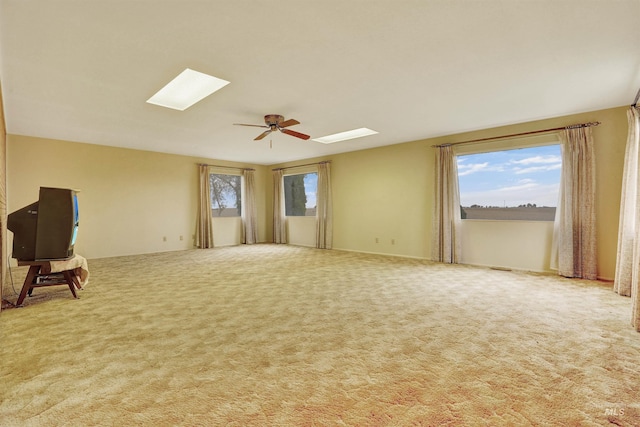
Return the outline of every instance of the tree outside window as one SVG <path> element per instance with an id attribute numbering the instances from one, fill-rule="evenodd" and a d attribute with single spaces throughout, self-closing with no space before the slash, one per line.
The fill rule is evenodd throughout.
<path id="1" fill-rule="evenodd" d="M 237 175 L 214 174 L 210 174 L 210 179 L 212 210 L 213 217 L 237 217 L 241 215 L 241 205 L 242 201 L 241 194 L 241 176 Z"/>

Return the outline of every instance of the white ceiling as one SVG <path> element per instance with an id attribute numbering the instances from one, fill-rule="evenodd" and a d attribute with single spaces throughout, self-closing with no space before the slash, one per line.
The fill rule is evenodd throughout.
<path id="1" fill-rule="evenodd" d="M 640 0 L 350 0 L 328 1 L 294 0 L 0 0 L 0 73 L 8 133 L 260 164 L 271 164 L 588 111 L 631 104 L 640 85 Z M 225 88 L 182 112 L 147 104 L 145 100 L 187 67 L 231 81 Z M 262 129 L 233 126 L 236 122 L 262 124 L 265 113 L 281 114 L 302 122 L 291 129 L 318 137 L 364 126 L 378 131 L 379 135 L 327 145 L 278 133 L 261 141 L 252 141 Z"/>

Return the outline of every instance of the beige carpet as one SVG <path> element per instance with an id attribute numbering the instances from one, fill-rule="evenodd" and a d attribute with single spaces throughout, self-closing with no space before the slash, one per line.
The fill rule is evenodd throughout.
<path id="1" fill-rule="evenodd" d="M 89 260 L 90 283 L 75 301 L 65 286 L 36 289 L 23 308 L 3 310 L 0 316 L 0 426 L 436 426 L 446 425 L 535 426 L 565 426 L 640 425 L 640 335 L 629 325 L 630 299 L 616 295 L 607 284 L 469 267 L 433 264 L 417 260 L 277 245 L 256 245 L 94 260 Z M 21 283 L 27 270 L 14 268 L 14 280 Z M 10 288 L 4 294 L 15 301 Z"/>

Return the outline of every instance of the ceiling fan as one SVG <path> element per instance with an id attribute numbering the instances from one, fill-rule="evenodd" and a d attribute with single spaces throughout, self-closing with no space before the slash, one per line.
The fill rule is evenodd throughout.
<path id="1" fill-rule="evenodd" d="M 262 133 L 253 140 L 260 140 L 262 139 L 272 132 L 278 131 L 307 141 L 311 136 L 285 128 L 299 124 L 298 120 L 292 119 L 284 120 L 283 115 L 269 114 L 264 116 L 265 125 L 244 124 L 234 123 L 234 125 L 266 128 L 267 130 Z"/>

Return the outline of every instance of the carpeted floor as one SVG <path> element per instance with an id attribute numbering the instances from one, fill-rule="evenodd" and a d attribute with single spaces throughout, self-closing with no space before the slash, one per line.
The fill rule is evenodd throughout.
<path id="1" fill-rule="evenodd" d="M 257 245 L 89 260 L 90 283 L 75 301 L 65 286 L 36 289 L 23 308 L 2 310 L 0 317 L 0 426 L 448 426 L 565 426 L 640 425 L 640 336 L 630 325 L 630 299 L 616 295 L 607 284 L 547 276 L 432 263 L 417 260 L 279 245 Z M 12 270 L 18 292 L 27 270 Z M 10 287 L 5 289 L 5 297 L 16 300 Z"/>

